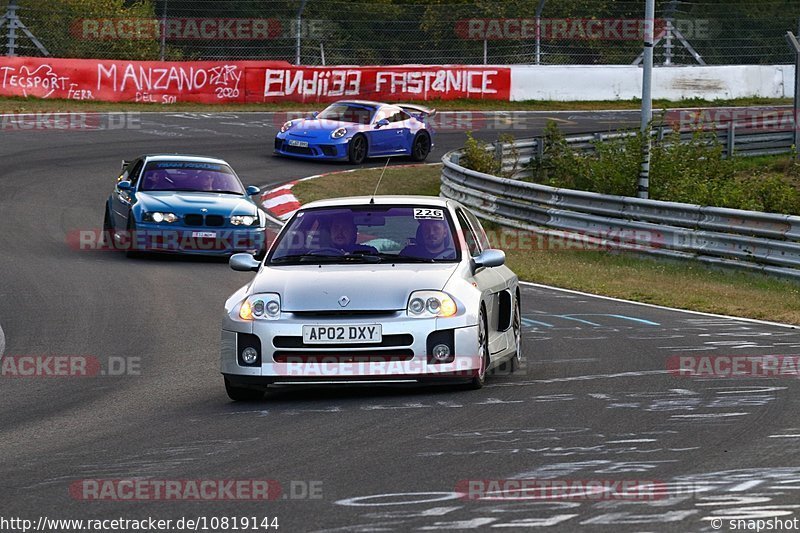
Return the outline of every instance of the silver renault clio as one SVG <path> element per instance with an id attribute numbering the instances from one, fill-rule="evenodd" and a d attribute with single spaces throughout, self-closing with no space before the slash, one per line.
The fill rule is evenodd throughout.
<path id="1" fill-rule="evenodd" d="M 521 354 L 520 294 L 517 277 L 505 264 L 505 253 L 492 248 L 479 220 L 464 206 L 448 199 L 420 196 L 375 196 L 332 199 L 310 203 L 299 210 L 281 230 L 262 263 L 249 254 L 236 254 L 229 259 L 233 270 L 258 272 L 255 277 L 227 300 L 222 328 L 221 367 L 227 393 L 233 401 L 259 400 L 268 386 L 277 383 L 362 382 L 389 381 L 462 382 L 474 388 L 483 387 L 487 371 L 500 366 L 512 370 L 518 365 Z"/>

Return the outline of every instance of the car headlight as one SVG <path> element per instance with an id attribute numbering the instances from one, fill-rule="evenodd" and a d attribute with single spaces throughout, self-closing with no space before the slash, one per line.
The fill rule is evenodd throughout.
<path id="1" fill-rule="evenodd" d="M 178 221 L 178 216 L 173 213 L 167 212 L 145 212 L 143 215 L 143 220 L 147 222 L 161 223 L 162 222 L 172 223 Z"/>
<path id="2" fill-rule="evenodd" d="M 347 134 L 347 129 L 343 127 L 336 129 L 331 135 L 332 139 L 337 139 L 342 137 Z"/>
<path id="3" fill-rule="evenodd" d="M 249 226 L 253 224 L 258 221 L 258 217 L 253 215 L 232 215 L 231 218 L 231 223 L 234 225 L 240 225 Z"/>
<path id="4" fill-rule="evenodd" d="M 456 303 L 450 296 L 443 292 L 439 291 L 414 291 L 410 296 L 407 306 L 407 313 L 410 317 L 415 318 L 448 317 L 455 315 L 458 310 Z"/>
<path id="5" fill-rule="evenodd" d="M 294 121 L 287 121 L 281 126 L 280 131 L 282 133 L 286 132 L 288 130 L 294 125 L 293 122 Z"/>
<path id="6" fill-rule="evenodd" d="M 240 304 L 239 317 L 243 320 L 275 320 L 279 318 L 281 308 L 280 303 L 280 296 L 275 293 L 263 293 L 249 296 Z"/>

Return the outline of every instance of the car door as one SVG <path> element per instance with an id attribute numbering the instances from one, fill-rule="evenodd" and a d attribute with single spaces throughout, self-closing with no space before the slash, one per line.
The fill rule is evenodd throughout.
<path id="1" fill-rule="evenodd" d="M 390 125 L 394 133 L 391 140 L 391 150 L 395 153 L 410 153 L 411 142 L 410 133 L 410 116 L 403 111 L 398 109 L 396 113 L 389 117 Z"/>
<path id="2" fill-rule="evenodd" d="M 370 146 L 369 151 L 370 156 L 388 155 L 395 152 L 395 146 L 397 141 L 395 137 L 397 136 L 396 129 L 392 127 L 392 123 L 385 126 L 378 126 L 377 123 L 384 119 L 388 120 L 400 109 L 389 107 L 383 107 L 376 113 L 369 136 L 369 142 Z"/>
<path id="3" fill-rule="evenodd" d="M 502 311 L 500 293 L 504 291 L 506 287 L 505 279 L 493 268 L 480 268 L 475 273 L 472 280 L 481 292 L 486 305 L 490 355 L 499 353 L 508 348 L 507 337 L 499 328 Z M 457 208 L 456 214 L 461 231 L 465 239 L 471 256 L 475 257 L 481 253 L 486 246 L 481 240 L 469 223 L 466 215 L 462 208 Z"/>
<path id="4" fill-rule="evenodd" d="M 130 181 L 133 188 L 135 188 L 144 165 L 144 160 L 139 159 L 130 163 L 125 171 L 118 179 L 111 197 L 112 198 L 111 205 L 114 227 L 119 230 L 126 229 L 129 215 L 131 207 L 135 199 L 132 191 L 123 191 L 118 188 L 119 181 Z"/>

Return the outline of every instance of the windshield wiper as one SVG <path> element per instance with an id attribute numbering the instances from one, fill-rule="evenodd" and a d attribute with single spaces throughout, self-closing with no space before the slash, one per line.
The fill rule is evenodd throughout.
<path id="1" fill-rule="evenodd" d="M 295 254 L 287 255 L 271 259 L 270 263 L 273 264 L 279 263 L 300 262 L 317 261 L 332 262 L 341 258 L 340 256 L 307 253 L 303 254 Z"/>
<path id="2" fill-rule="evenodd" d="M 374 262 L 410 263 L 432 263 L 436 260 L 429 258 L 424 258 L 412 256 L 404 256 L 380 252 L 376 253 L 367 251 L 356 251 L 352 253 L 356 255 L 378 259 L 379 260 Z"/>

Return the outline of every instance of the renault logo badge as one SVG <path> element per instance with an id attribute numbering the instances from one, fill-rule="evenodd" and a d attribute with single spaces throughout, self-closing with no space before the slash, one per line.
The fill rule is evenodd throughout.
<path id="1" fill-rule="evenodd" d="M 343 296 L 338 299 L 338 302 L 341 307 L 345 307 L 349 304 L 350 300 L 347 296 Z"/>

